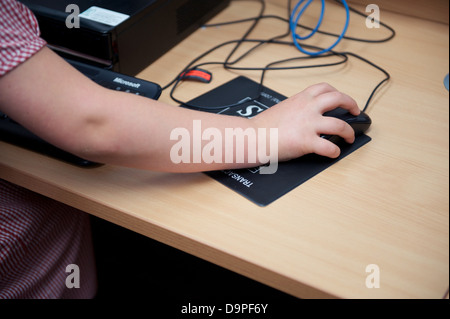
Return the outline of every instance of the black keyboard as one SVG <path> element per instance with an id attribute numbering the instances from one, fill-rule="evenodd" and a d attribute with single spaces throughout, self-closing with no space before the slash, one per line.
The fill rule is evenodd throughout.
<path id="1" fill-rule="evenodd" d="M 101 165 L 101 164 L 86 160 L 62 150 L 50 144 L 29 131 L 2 112 L 0 112 L 0 139 L 6 142 L 34 151 L 38 152 L 63 161 L 82 167 L 89 167 Z M 66 60 L 72 65 L 85 75 L 95 82 L 104 87 L 114 90 L 122 91 L 156 100 L 161 96 L 161 88 L 158 84 L 97 67 L 71 60 Z"/>

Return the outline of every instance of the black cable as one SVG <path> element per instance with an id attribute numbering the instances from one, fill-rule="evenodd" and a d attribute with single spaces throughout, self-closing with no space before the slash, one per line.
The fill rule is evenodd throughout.
<path id="1" fill-rule="evenodd" d="M 287 70 L 329 66 L 345 63 L 346 58 L 342 61 L 334 63 L 295 67 L 285 67 L 279 68 L 261 67 L 257 68 L 241 67 L 233 67 L 233 65 L 237 63 L 263 44 L 274 43 L 293 46 L 291 42 L 281 41 L 276 40 L 289 35 L 289 27 L 287 31 L 281 35 L 275 36 L 270 39 L 261 40 L 247 39 L 248 35 L 252 32 L 263 15 L 265 8 L 265 4 L 264 0 L 255 0 L 261 3 L 261 10 L 258 17 L 254 18 L 254 22 L 241 39 L 230 41 L 220 44 L 209 50 L 192 61 L 182 71 L 177 78 L 176 78 L 162 89 L 165 89 L 173 84 L 170 96 L 174 101 L 185 106 L 193 108 L 213 110 L 234 107 L 242 104 L 246 102 L 240 102 L 227 105 L 203 107 L 178 100 L 174 95 L 174 93 L 177 87 L 182 80 L 182 76 L 181 75 L 190 70 L 207 65 L 222 65 L 225 69 L 232 70 L 252 70 L 263 71 L 261 81 L 259 84 L 258 95 L 253 98 L 257 99 L 260 95 L 263 85 L 262 81 L 266 70 Z M 209 62 L 198 64 L 193 66 L 194 63 L 203 58 L 209 54 L 222 47 L 233 43 L 237 44 L 224 62 Z M 258 44 L 245 52 L 235 60 L 231 62 L 229 61 L 231 57 L 244 42 L 255 42 Z M 307 59 L 311 57 L 299 57 L 281 61 L 276 61 L 276 63 L 280 63 L 297 59 Z M 335 54 L 324 55 L 317 58 L 322 58 L 331 55 L 338 55 L 334 53 Z M 312 46 L 307 46 L 311 48 L 320 49 L 320 48 Z M 290 3 L 288 9 L 288 15 L 290 10 Z"/>
<path id="2" fill-rule="evenodd" d="M 183 79 L 182 75 L 186 72 L 192 69 L 198 68 L 200 66 L 216 64 L 221 64 L 225 68 L 238 62 L 245 56 L 258 47 L 261 44 L 258 44 L 253 48 L 247 51 L 244 55 L 232 62 L 229 61 L 233 55 L 239 48 L 243 44 L 241 43 L 247 42 L 247 38 L 258 24 L 260 17 L 264 14 L 265 8 L 265 0 L 255 0 L 261 3 L 261 7 L 259 15 L 241 38 L 237 40 L 233 41 L 229 41 L 218 45 L 204 53 L 189 63 L 184 69 L 177 77 L 173 82 L 172 80 L 173 85 L 172 89 L 170 93 L 170 97 L 176 102 L 184 105 L 184 106 L 210 110 L 217 109 L 221 109 L 229 107 L 233 107 L 242 104 L 240 103 L 235 103 L 235 104 L 212 107 L 205 108 L 197 105 L 193 105 L 183 102 L 179 100 L 174 97 L 174 92 L 177 87 L 182 79 Z M 234 44 L 232 43 L 236 43 L 236 44 L 227 57 L 224 62 L 210 62 L 199 64 L 194 67 L 192 67 L 193 64 L 209 54 L 222 47 L 229 44 Z"/>
<path id="3" fill-rule="evenodd" d="M 226 65 L 225 62 L 208 62 L 197 64 L 189 69 L 199 68 L 208 65 L 222 65 L 228 69 L 233 70 L 258 71 L 262 71 L 261 79 L 259 83 L 258 93 L 251 99 L 258 99 L 262 90 L 265 73 L 270 70 L 290 70 L 311 68 L 333 66 L 344 64 L 348 59 L 347 55 L 331 51 L 327 54 L 314 57 L 313 59 L 317 59 L 326 58 L 332 56 L 337 56 L 341 58 L 341 61 L 320 64 L 282 67 L 272 67 L 272 65 L 289 62 L 297 60 L 312 59 L 312 58 L 308 56 L 297 57 L 273 62 L 264 67 L 236 67 L 229 65 L 231 64 Z M 171 98 L 176 102 L 187 107 L 210 110 L 230 108 L 241 105 L 244 101 L 226 105 L 216 106 L 210 106 L 206 107 L 192 104 L 178 100 L 174 95 L 174 93 L 177 87 L 182 80 L 180 76 L 175 82 L 170 93 Z M 266 40 L 246 40 L 241 42 L 266 42 Z M 278 44 L 283 44 L 292 46 L 292 43 L 288 42 L 279 42 L 272 42 Z M 237 42 L 237 40 L 225 43 L 215 47 L 216 49 L 232 42 Z M 313 49 L 322 49 L 315 46 L 307 45 L 306 47 Z"/>
<path id="4" fill-rule="evenodd" d="M 376 20 L 374 21 L 378 23 L 385 28 L 390 31 L 391 34 L 387 37 L 382 39 L 376 39 L 374 40 L 370 39 L 366 39 L 348 36 L 344 36 L 343 39 L 359 42 L 370 43 L 381 43 L 386 42 L 392 39 L 396 36 L 396 32 L 393 28 L 386 24 L 380 21 Z M 203 27 L 213 27 L 224 26 L 228 25 L 249 22 L 258 18 L 254 17 L 253 18 L 249 18 L 231 21 L 212 24 L 207 24 Z M 258 17 L 260 20 L 265 19 L 275 19 L 288 23 L 290 19 L 274 15 L 262 15 L 264 16 Z M 337 34 L 325 31 L 317 30 L 317 34 L 318 33 L 329 36 L 336 37 L 340 36 Z M 350 6 L 349 7 L 350 11 L 363 17 L 367 18 L 368 16 Z M 308 30 L 312 32 L 313 28 L 299 24 L 297 26 Z M 288 0 L 288 9 L 290 13 L 291 4 L 292 0 Z M 340 0 L 335 0 L 336 2 L 340 2 Z"/>
<path id="5" fill-rule="evenodd" d="M 229 65 L 237 63 L 241 58 L 238 59 L 233 62 L 228 62 L 231 57 L 237 50 L 242 43 L 246 41 L 246 39 L 251 32 L 256 26 L 259 21 L 259 17 L 257 17 L 251 19 L 255 21 L 251 26 L 240 39 L 236 40 L 228 41 L 220 44 L 205 52 L 190 62 L 172 81 L 162 88 L 163 91 L 172 85 L 176 87 L 182 79 L 182 75 L 188 71 L 197 67 L 197 66 L 193 67 L 194 63 L 195 63 L 218 49 L 224 46 L 231 44 L 236 43 L 236 45 L 228 56 L 224 62 L 213 62 L 204 64 L 202 65 L 211 64 L 216 64 Z M 265 0 L 253 0 L 261 3 L 261 8 L 259 16 L 263 15 L 265 8 Z M 174 89 L 172 88 L 171 92 L 171 96 L 172 96 Z M 253 48 L 248 51 L 250 51 L 257 48 Z M 174 101 L 179 102 L 178 100 L 174 99 Z M 248 54 L 248 52 L 244 54 Z"/>
<path id="6" fill-rule="evenodd" d="M 264 78 L 267 71 L 276 70 L 289 70 L 309 68 L 333 66 L 342 64 L 348 61 L 348 56 L 352 56 L 374 67 L 384 73 L 386 77 L 376 86 L 370 95 L 362 111 L 366 111 L 373 97 L 382 84 L 390 79 L 389 73 L 382 68 L 362 57 L 351 52 L 341 52 L 331 51 L 326 54 L 312 57 L 310 56 L 304 56 L 291 58 L 272 62 L 263 67 L 240 67 L 234 66 L 258 48 L 266 44 L 272 44 L 293 46 L 293 42 L 278 40 L 290 34 L 289 25 L 287 31 L 280 35 L 267 39 L 261 40 L 248 38 L 251 33 L 262 19 L 274 18 L 289 23 L 289 19 L 277 16 L 269 15 L 264 15 L 265 7 L 265 0 L 253 0 L 261 3 L 261 8 L 257 17 L 206 25 L 204 27 L 220 26 L 253 21 L 251 25 L 240 39 L 225 42 L 215 46 L 194 59 L 168 84 L 162 88 L 164 90 L 173 85 L 169 96 L 176 102 L 187 107 L 199 109 L 210 110 L 222 109 L 234 107 L 246 102 L 239 102 L 227 105 L 202 107 L 204 106 L 194 105 L 178 100 L 174 95 L 175 90 L 183 79 L 182 75 L 191 70 L 207 65 L 222 65 L 226 70 L 232 70 L 261 71 L 258 94 L 251 99 L 258 99 L 262 91 Z M 325 58 L 332 56 L 339 56 L 342 60 L 335 62 L 320 64 L 283 67 L 275 67 L 275 65 L 298 60 L 315 59 Z M 224 47 L 233 44 L 235 45 L 224 61 L 196 63 L 213 52 Z M 395 36 L 395 30 L 385 24 L 380 22 L 380 24 L 390 30 L 392 34 L 387 38 L 380 40 L 371 40 L 348 37 L 343 37 L 349 40 L 362 42 L 377 43 L 389 41 Z M 256 45 L 247 50 L 234 60 L 230 61 L 233 56 L 243 43 L 256 43 Z M 330 36 L 338 37 L 339 35 L 318 30 L 317 32 Z M 349 7 L 350 10 L 355 13 L 367 18 L 367 16 L 353 8 Z M 290 14 L 292 0 L 288 0 L 288 18 Z M 306 47 L 317 49 L 322 49 L 314 46 L 308 46 Z M 339 0 L 334 1 L 341 2 Z"/>
<path id="7" fill-rule="evenodd" d="M 354 53 L 350 52 L 341 52 L 342 54 L 349 55 L 353 56 L 374 67 L 384 73 L 386 77 L 380 82 L 376 86 L 373 90 L 368 99 L 363 109 L 361 110 L 364 112 L 366 111 L 373 97 L 378 89 L 386 82 L 391 78 L 390 74 L 385 70 L 372 62 Z"/>
<path id="8" fill-rule="evenodd" d="M 378 40 L 373 40 L 363 39 L 346 36 L 344 36 L 344 39 L 361 42 L 370 43 L 379 43 L 386 42 L 392 39 L 396 36 L 396 32 L 393 28 L 386 24 L 378 20 L 373 21 L 378 23 L 382 26 L 387 29 L 391 32 L 391 35 L 384 39 Z M 350 6 L 349 5 L 349 10 L 354 13 L 359 15 L 367 19 L 368 17 L 367 15 L 357 10 Z M 336 35 L 331 33 L 325 32 L 319 32 L 317 33 L 321 33 L 325 35 L 336 36 Z M 334 0 L 337 2 L 341 3 L 341 1 L 339 0 Z"/>
<path id="9" fill-rule="evenodd" d="M 256 27 L 258 24 L 262 15 L 264 14 L 265 8 L 265 0 L 256 0 L 261 3 L 261 7 L 259 15 L 254 21 L 254 22 L 250 27 L 245 33 L 242 38 L 238 41 L 236 45 L 225 60 L 225 64 L 228 64 L 230 59 L 233 55 Z"/>

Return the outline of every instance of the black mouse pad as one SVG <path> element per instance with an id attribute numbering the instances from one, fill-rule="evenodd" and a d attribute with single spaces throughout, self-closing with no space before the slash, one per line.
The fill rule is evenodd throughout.
<path id="1" fill-rule="evenodd" d="M 259 174 L 260 167 L 249 169 L 230 170 L 207 172 L 204 173 L 260 206 L 266 206 L 300 185 L 369 142 L 372 139 L 365 134 L 357 137 L 355 142 L 351 145 L 344 142 L 340 145 L 341 149 L 340 158 L 332 159 L 312 154 L 287 162 L 278 163 L 278 168 L 274 174 Z M 238 77 L 229 82 L 187 103 L 191 108 L 204 111 L 204 109 L 195 107 L 211 107 L 215 109 L 206 110 L 209 112 L 248 117 L 252 117 L 287 98 L 265 87 L 261 88 L 263 93 L 259 94 L 259 84 L 245 77 Z M 236 104 L 240 104 L 236 106 L 219 108 L 216 107 Z"/>

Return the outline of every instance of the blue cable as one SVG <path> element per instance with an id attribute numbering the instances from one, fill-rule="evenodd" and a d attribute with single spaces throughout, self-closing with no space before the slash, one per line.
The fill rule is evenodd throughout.
<path id="1" fill-rule="evenodd" d="M 305 0 L 300 0 L 294 8 L 290 19 L 290 27 L 292 31 L 292 25 L 297 26 L 300 18 L 309 6 L 313 1 L 314 0 L 308 0 L 308 1 L 300 11 L 296 17 L 295 22 L 292 22 L 294 14 L 295 14 L 300 6 L 304 1 Z M 310 34 L 306 36 L 300 36 L 294 32 L 293 33 L 294 38 L 300 40 L 305 40 L 313 36 L 317 31 L 322 23 L 324 15 L 325 7 L 325 0 L 321 0 L 322 7 L 321 8 L 321 12 L 318 23 L 317 23 L 316 27 L 312 30 Z"/>
<path id="2" fill-rule="evenodd" d="M 298 50 L 308 55 L 312 56 L 316 56 L 330 51 L 342 40 L 346 33 L 349 25 L 350 17 L 350 12 L 348 4 L 345 0 L 341 0 L 345 8 L 346 12 L 346 20 L 345 25 L 342 32 L 334 44 L 327 48 L 317 52 L 307 51 L 300 45 L 299 40 L 305 40 L 313 36 L 318 30 L 323 21 L 325 10 L 325 0 L 321 0 L 322 7 L 318 22 L 315 28 L 306 36 L 301 36 L 296 33 L 296 29 L 298 25 L 299 21 L 301 17 L 309 6 L 314 0 L 308 0 L 305 4 L 300 10 L 297 15 L 296 13 L 305 0 L 300 0 L 296 5 L 292 11 L 289 21 L 289 25 L 293 40 L 294 43 Z"/>

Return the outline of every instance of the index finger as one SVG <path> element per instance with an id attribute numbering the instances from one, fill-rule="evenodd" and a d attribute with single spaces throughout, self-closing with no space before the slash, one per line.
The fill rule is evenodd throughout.
<path id="1" fill-rule="evenodd" d="M 317 106 L 319 110 L 322 114 L 337 108 L 338 107 L 342 108 L 350 112 L 351 114 L 356 116 L 360 114 L 361 111 L 356 101 L 348 95 L 338 91 L 328 92 L 320 95 L 316 97 Z"/>

